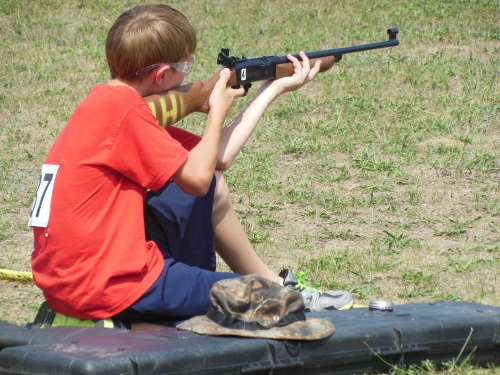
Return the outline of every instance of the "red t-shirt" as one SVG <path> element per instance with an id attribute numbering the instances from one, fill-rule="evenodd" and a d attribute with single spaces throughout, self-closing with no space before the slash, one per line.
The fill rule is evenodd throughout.
<path id="1" fill-rule="evenodd" d="M 187 159 L 188 151 L 199 141 L 199 137 L 177 128 L 169 128 L 168 132 L 158 125 L 147 104 L 136 92 L 125 86 L 97 85 L 76 109 L 69 122 L 57 138 L 44 163 L 58 166 L 51 195 L 50 216 L 46 227 L 34 227 L 34 251 L 32 255 L 32 270 L 36 284 L 41 288 L 47 301 L 53 309 L 64 314 L 84 319 L 99 319 L 111 317 L 133 304 L 157 279 L 164 265 L 162 254 L 154 242 L 146 242 L 143 215 L 143 205 L 147 189 L 159 190 Z"/>

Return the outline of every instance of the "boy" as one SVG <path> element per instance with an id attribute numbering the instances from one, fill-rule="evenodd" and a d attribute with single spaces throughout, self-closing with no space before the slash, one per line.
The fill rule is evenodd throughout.
<path id="1" fill-rule="evenodd" d="M 201 138 L 175 127 L 164 129 L 158 126 L 143 97 L 179 86 L 192 69 L 196 44 L 195 31 L 183 15 L 167 5 L 141 5 L 123 13 L 110 28 L 106 43 L 106 52 L 111 78 L 107 84 L 97 85 L 78 107 L 50 150 L 44 165 L 30 220 L 34 230 L 34 251 L 32 255 L 32 269 L 36 283 L 41 288 L 48 303 L 57 312 L 82 319 L 106 319 L 112 317 L 128 322 L 157 322 L 172 324 L 192 316 L 205 314 L 210 307 L 209 291 L 217 280 L 253 273 L 292 287 L 297 284 L 292 274 L 275 275 L 259 258 L 250 244 L 231 204 L 228 187 L 219 171 L 229 168 L 270 103 L 283 93 L 297 89 L 312 79 L 319 70 L 319 62 L 311 70 L 306 56 L 301 52 L 302 63 L 290 56 L 295 68 L 294 76 L 263 84 L 247 108 L 228 126 L 222 127 L 235 98 L 243 95 L 244 89 L 226 89 L 229 69 L 223 69 L 209 99 L 210 108 L 204 133 Z M 312 298 L 311 310 L 352 305 L 352 296 L 346 292 L 335 295 L 304 291 L 303 296 Z M 221 257 L 235 273 L 215 273 L 215 249 Z"/>

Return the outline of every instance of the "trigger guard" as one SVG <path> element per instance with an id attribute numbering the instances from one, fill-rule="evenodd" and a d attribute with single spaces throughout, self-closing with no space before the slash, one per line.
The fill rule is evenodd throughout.
<path id="1" fill-rule="evenodd" d="M 252 86 L 252 83 L 246 83 L 242 85 L 245 91 L 243 96 L 247 96 L 249 90 Z M 237 89 L 241 88 L 241 85 L 235 85 L 230 87 L 233 89 Z"/>
<path id="2" fill-rule="evenodd" d="M 243 96 L 247 96 L 249 90 L 252 86 L 252 83 L 245 83 L 243 86 L 243 87 L 245 91 Z"/>

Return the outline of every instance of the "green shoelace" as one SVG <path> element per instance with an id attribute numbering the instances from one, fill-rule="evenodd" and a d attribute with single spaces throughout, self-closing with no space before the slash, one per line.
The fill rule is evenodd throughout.
<path id="1" fill-rule="evenodd" d="M 300 290 L 305 289 L 309 290 L 318 291 L 321 295 L 321 291 L 317 290 L 317 289 L 306 285 L 305 281 L 305 277 L 310 273 L 310 270 L 306 270 L 308 271 L 300 271 L 295 275 L 298 282 L 298 283 L 296 286 L 296 288 Z"/>

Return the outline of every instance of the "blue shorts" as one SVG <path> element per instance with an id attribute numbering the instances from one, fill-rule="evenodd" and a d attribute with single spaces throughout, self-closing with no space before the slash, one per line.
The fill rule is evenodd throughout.
<path id="1" fill-rule="evenodd" d="M 160 276 L 141 298 L 128 308 L 114 317 L 125 322 L 149 322 L 159 324 L 175 325 L 193 316 L 204 315 L 210 308 L 209 292 L 215 282 L 224 279 L 241 276 L 234 273 L 216 273 L 216 258 L 212 214 L 216 181 L 214 176 L 208 193 L 202 197 L 197 197 L 186 194 L 172 181 L 156 192 L 148 192 L 145 205 L 145 223 L 147 240 L 153 240 L 161 251 L 165 260 L 165 266 Z"/>

